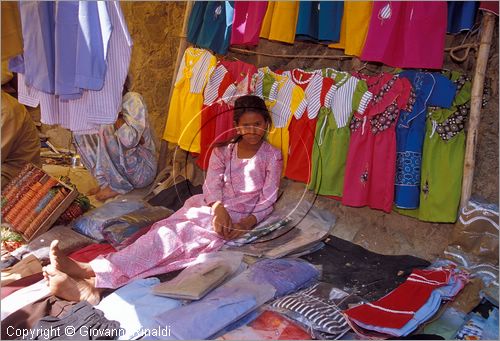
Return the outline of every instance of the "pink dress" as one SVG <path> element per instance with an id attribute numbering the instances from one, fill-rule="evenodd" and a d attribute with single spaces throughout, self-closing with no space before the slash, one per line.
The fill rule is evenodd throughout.
<path id="1" fill-rule="evenodd" d="M 443 64 L 446 31 L 447 25 L 447 1 L 374 1 L 369 28 L 364 48 L 360 60 L 381 62 L 394 67 L 407 68 L 418 68 L 441 69 Z"/>
<path id="2" fill-rule="evenodd" d="M 253 158 L 240 160 L 237 156 L 237 145 L 233 144 L 215 149 L 212 154 L 203 189 L 204 193 L 192 197 L 186 201 L 185 205 L 171 216 L 154 224 L 148 232 L 131 245 L 115 253 L 99 257 L 89 263 L 96 275 L 95 284 L 97 288 L 116 288 L 126 284 L 134 279 L 147 277 L 181 269 L 200 254 L 217 251 L 224 244 L 224 240 L 212 228 L 213 211 L 207 204 L 219 200 L 223 202 L 234 223 L 253 213 L 259 223 L 272 212 L 278 194 L 282 165 L 282 158 L 279 150 L 264 142 Z"/>
<path id="3" fill-rule="evenodd" d="M 234 1 L 234 12 L 233 21 L 230 44 L 233 45 L 241 45 L 254 46 L 258 45 L 262 23 L 267 9 L 267 1 Z"/>

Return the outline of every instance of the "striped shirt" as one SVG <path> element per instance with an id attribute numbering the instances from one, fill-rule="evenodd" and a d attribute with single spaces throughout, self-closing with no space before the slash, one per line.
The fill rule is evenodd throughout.
<path id="1" fill-rule="evenodd" d="M 107 60 L 108 65 L 103 88 L 98 91 L 88 90 L 83 92 L 82 97 L 78 99 L 67 101 L 60 100 L 57 96 L 39 91 L 27 85 L 22 74 L 19 74 L 18 82 L 19 102 L 29 106 L 35 106 L 40 105 L 41 119 L 43 123 L 51 125 L 58 124 L 77 134 L 97 133 L 100 124 L 113 124 L 116 120 L 121 107 L 123 85 L 127 75 L 130 62 L 132 42 L 119 2 L 110 0 L 107 5 L 110 18 L 114 28 L 110 38 Z"/>

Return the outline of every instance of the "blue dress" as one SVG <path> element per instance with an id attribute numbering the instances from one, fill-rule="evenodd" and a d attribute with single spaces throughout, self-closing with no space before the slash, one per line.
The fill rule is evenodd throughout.
<path id="1" fill-rule="evenodd" d="M 411 209 L 419 208 L 421 174 L 422 152 L 426 128 L 426 114 L 428 106 L 437 106 L 445 108 L 449 108 L 452 104 L 453 99 L 455 95 L 456 87 L 449 79 L 438 73 L 430 73 L 411 71 L 402 71 L 399 76 L 406 78 L 411 82 L 415 96 L 415 101 L 412 111 L 401 111 L 396 128 L 397 157 L 396 164 L 395 193 L 395 204 L 398 208 Z"/>
<path id="2" fill-rule="evenodd" d="M 296 29 L 296 40 L 310 40 L 327 43 L 332 43 L 339 42 L 340 38 L 341 25 L 343 13 L 344 1 L 300 1 L 299 14 Z"/>
<path id="3" fill-rule="evenodd" d="M 188 24 L 187 40 L 199 47 L 209 49 L 218 54 L 226 54 L 229 46 L 234 12 L 234 1 L 195 1 L 191 13 Z"/>
<path id="4" fill-rule="evenodd" d="M 475 22 L 475 19 L 479 4 L 479 1 L 448 1 L 448 12 L 447 29 L 447 33 L 455 34 L 465 30 L 471 30 Z"/>

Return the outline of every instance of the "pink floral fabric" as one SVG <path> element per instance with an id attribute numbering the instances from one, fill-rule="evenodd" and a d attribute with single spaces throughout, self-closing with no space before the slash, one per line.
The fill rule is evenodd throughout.
<path id="1" fill-rule="evenodd" d="M 264 142 L 254 157 L 247 159 L 240 159 L 237 155 L 237 143 L 214 149 L 212 154 L 203 189 L 205 193 L 194 196 L 187 200 L 184 206 L 171 216 L 154 224 L 148 233 L 139 238 L 136 242 L 115 253 L 96 258 L 90 264 L 96 275 L 95 285 L 99 288 L 117 288 L 135 279 L 147 277 L 180 269 L 202 253 L 213 252 L 221 248 L 225 241 L 212 228 L 213 211 L 208 204 L 219 200 L 224 204 L 234 223 L 251 214 L 256 216 L 258 223 L 266 218 L 272 211 L 278 192 L 282 166 L 282 158 L 279 150 Z"/>

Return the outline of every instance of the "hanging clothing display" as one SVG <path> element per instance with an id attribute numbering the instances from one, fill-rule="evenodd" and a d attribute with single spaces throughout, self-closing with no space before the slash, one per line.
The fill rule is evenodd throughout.
<path id="1" fill-rule="evenodd" d="M 364 48 L 360 60 L 381 62 L 390 66 L 404 68 L 417 68 L 440 69 L 443 64 L 443 53 L 444 49 L 447 18 L 447 6 L 445 1 L 435 1 L 431 2 L 423 1 L 374 1 L 369 28 Z"/>
<path id="2" fill-rule="evenodd" d="M 303 89 L 305 93 L 307 104 L 306 110 L 298 114 L 301 116 L 293 115 L 288 129 L 290 138 L 289 145 L 289 161 L 285 170 L 285 176 L 290 179 L 308 184 L 311 177 L 311 158 L 316 126 L 317 117 L 321 107 L 329 106 L 331 100 L 333 79 L 329 78 L 325 78 L 314 72 L 307 72 L 300 69 L 294 69 L 283 74 L 288 76 L 295 84 Z"/>
<path id="3" fill-rule="evenodd" d="M 104 2 L 107 8 L 111 24 L 114 28 L 110 37 L 107 55 L 107 68 L 103 86 L 99 91 L 93 90 L 84 90 L 80 98 L 67 101 L 51 94 L 44 92 L 29 84 L 22 70 L 18 74 L 18 99 L 20 103 L 33 107 L 40 105 L 41 122 L 52 126 L 58 124 L 76 134 L 90 134 L 98 132 L 100 124 L 113 124 L 116 120 L 121 107 L 123 86 L 127 75 L 130 62 L 132 42 L 120 5 L 117 1 Z M 12 64 L 20 60 L 11 60 L 10 67 L 23 66 L 23 64 Z M 25 54 L 25 60 L 30 56 Z"/>
<path id="4" fill-rule="evenodd" d="M 231 40 L 230 41 L 231 45 L 239 45 L 254 46 L 258 45 L 259 39 L 259 34 L 261 30 L 263 20 L 266 13 L 268 4 L 267 1 L 234 1 L 234 12 L 231 36 Z"/>
<path id="5" fill-rule="evenodd" d="M 396 148 L 395 123 L 398 118 L 400 110 L 412 111 L 415 98 L 409 81 L 396 75 L 384 73 L 377 76 L 366 76 L 368 88 L 373 94 L 373 99 L 369 104 L 364 114 L 354 113 L 350 123 L 351 135 L 346 165 L 342 204 L 357 207 L 368 205 L 372 208 L 390 212 L 392 208 L 394 193 L 394 186 L 396 159 Z"/>
<path id="6" fill-rule="evenodd" d="M 338 42 L 340 38 L 341 25 L 344 6 L 344 1 L 300 1 L 298 18 L 296 26 L 296 40 L 312 40 L 312 41 L 329 43 L 334 42 Z"/>
<path id="7" fill-rule="evenodd" d="M 204 91 L 204 99 L 203 108 L 201 112 L 200 153 L 196 163 L 205 171 L 208 167 L 208 162 L 214 145 L 221 142 L 227 141 L 235 136 L 233 117 L 233 112 L 234 102 L 238 97 L 249 94 L 253 92 L 253 75 L 257 72 L 257 68 L 253 65 L 238 61 L 231 61 L 221 60 L 217 65 L 210 77 Z"/>
<path id="8" fill-rule="evenodd" d="M 401 111 L 396 128 L 397 153 L 396 166 L 395 193 L 395 205 L 400 208 L 411 209 L 418 208 L 419 204 L 421 171 L 422 150 L 424 141 L 425 131 L 425 124 L 427 116 L 427 106 L 436 106 L 444 108 L 450 108 L 455 94 L 456 86 L 447 78 L 437 73 L 427 73 L 412 71 L 402 71 L 399 75 L 407 79 L 411 82 L 416 97 L 415 104 L 411 112 L 405 111 Z"/>
<path id="9" fill-rule="evenodd" d="M 335 82 L 332 88 L 330 106 L 322 108 L 319 114 L 312 155 L 312 174 L 309 189 L 313 190 L 318 194 L 325 195 L 342 196 L 344 183 L 344 176 L 346 160 L 349 147 L 350 134 L 349 121 L 354 111 L 363 115 L 372 97 L 372 93 L 368 91 L 366 82 L 355 77 L 346 72 L 337 71 L 333 69 L 325 69 L 321 71 L 325 77 L 334 78 Z"/>
<path id="10" fill-rule="evenodd" d="M 197 48 L 189 47 L 184 53 L 179 70 L 178 70 L 169 108 L 166 126 L 163 138 L 169 142 L 176 143 L 183 149 L 187 151 L 198 153 L 200 152 L 200 137 L 201 111 L 203 104 L 203 91 L 216 64 L 216 57 L 206 50 Z"/>
<path id="11" fill-rule="evenodd" d="M 476 14 L 479 6 L 479 3 L 476 1 L 448 1 L 447 4 L 448 8 L 447 25 L 447 32 L 452 34 L 459 33 L 463 31 L 471 30 L 475 23 Z"/>
<path id="12" fill-rule="evenodd" d="M 229 46 L 233 20 L 233 14 L 234 1 L 196 1 L 193 6 L 188 23 L 187 34 L 187 41 L 201 47 L 209 49 L 219 54 L 226 54 Z"/>
<path id="13" fill-rule="evenodd" d="M 340 39 L 339 43 L 327 45 L 331 48 L 335 48 L 344 49 L 344 54 L 349 55 L 360 56 L 364 46 L 372 12 L 373 1 L 345 1 L 344 5 L 341 28 L 340 35 Z"/>
<path id="14" fill-rule="evenodd" d="M 499 3 L 495 1 L 481 1 L 480 4 L 479 9 L 483 11 L 489 12 L 497 16 L 499 15 Z"/>
<path id="15" fill-rule="evenodd" d="M 420 204 L 418 210 L 400 210 L 401 213 L 416 217 L 424 221 L 453 223 L 457 220 L 461 193 L 466 138 L 464 129 L 470 108 L 471 90 L 471 82 L 469 78 L 457 72 L 452 72 L 448 76 L 453 81 L 457 88 L 453 104 L 449 109 L 438 108 L 429 111 L 423 148 L 420 193 Z"/>
<path id="16" fill-rule="evenodd" d="M 267 67 L 259 68 L 256 87 L 256 95 L 260 94 L 266 100 L 266 104 L 271 114 L 272 122 L 267 138 L 270 144 L 281 150 L 283 159 L 283 175 L 286 169 L 289 149 L 289 126 L 293 115 L 300 117 L 307 108 L 307 101 L 305 93 L 303 89 L 295 84 L 290 78 L 285 75 L 281 75 L 272 71 Z"/>
<path id="17" fill-rule="evenodd" d="M 269 1 L 267 9 L 262 25 L 260 36 L 261 38 L 265 38 L 271 40 L 279 41 L 292 44 L 294 43 L 299 10 L 299 2 L 293 1 Z"/>

